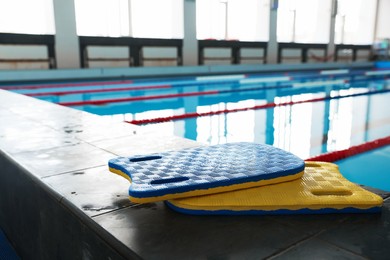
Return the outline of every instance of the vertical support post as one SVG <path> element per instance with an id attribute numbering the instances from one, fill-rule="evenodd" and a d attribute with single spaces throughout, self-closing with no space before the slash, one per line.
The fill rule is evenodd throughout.
<path id="1" fill-rule="evenodd" d="M 128 0 L 128 24 L 129 28 L 128 35 L 131 37 L 133 37 L 132 14 L 132 1 L 130 0 Z M 131 67 L 134 66 L 134 60 L 131 43 L 128 47 L 129 62 L 129 66 Z"/>
<path id="2" fill-rule="evenodd" d="M 240 64 L 240 47 L 234 47 L 232 48 L 233 64 Z"/>
<path id="3" fill-rule="evenodd" d="M 196 36 L 196 0 L 184 0 L 184 28 L 183 51 L 183 65 L 191 66 L 198 65 L 198 44 Z"/>
<path id="4" fill-rule="evenodd" d="M 271 3 L 269 30 L 269 37 L 267 55 L 267 63 L 271 64 L 275 64 L 279 62 L 278 53 L 277 32 L 277 17 L 278 1 L 276 0 L 272 0 Z"/>
<path id="5" fill-rule="evenodd" d="M 76 26 L 76 22 L 74 0 L 53 0 L 53 4 L 55 21 L 55 28 L 56 32 L 55 37 L 55 48 L 57 63 L 57 68 L 80 68 L 79 42 L 77 34 Z"/>
<path id="6" fill-rule="evenodd" d="M 204 65 L 204 47 L 202 46 L 198 43 L 199 44 L 198 47 L 199 45 L 198 50 L 198 65 Z"/>
<path id="7" fill-rule="evenodd" d="M 138 45 L 132 45 L 130 50 L 130 54 L 132 58 L 133 63 L 134 64 L 132 65 L 137 67 L 141 65 L 141 46 L 137 44 Z"/>
<path id="8" fill-rule="evenodd" d="M 282 59 L 282 50 L 283 50 L 281 46 L 278 46 L 277 51 L 277 63 L 281 63 Z"/>
<path id="9" fill-rule="evenodd" d="M 183 45 L 181 45 L 177 47 L 177 64 L 178 66 L 182 66 L 183 64 Z"/>
<path id="10" fill-rule="evenodd" d="M 373 36 L 372 42 L 375 43 L 375 42 L 377 38 L 378 31 L 379 19 L 380 19 L 379 14 L 379 5 L 381 4 L 381 0 L 377 0 L 376 2 L 375 17 L 374 31 Z"/>
<path id="11" fill-rule="evenodd" d="M 133 37 L 133 28 L 132 23 L 133 25 L 132 20 L 132 1 L 130 0 L 128 0 L 128 16 L 129 14 L 128 21 L 129 28 L 128 35 L 131 37 Z"/>
<path id="12" fill-rule="evenodd" d="M 128 50 L 129 54 L 128 52 L 129 58 L 129 67 L 135 66 L 134 65 L 134 60 L 132 54 L 132 46 L 130 45 L 128 46 Z"/>
<path id="13" fill-rule="evenodd" d="M 81 68 L 86 68 L 88 67 L 88 63 L 87 59 L 88 61 L 87 46 L 82 44 L 81 44 L 79 45 L 80 51 L 80 58 Z"/>
<path id="14" fill-rule="evenodd" d="M 329 32 L 329 42 L 327 48 L 327 53 L 335 55 L 334 56 L 334 61 L 337 61 L 337 55 L 335 52 L 335 42 L 334 44 L 335 38 L 335 24 L 337 12 L 337 0 L 332 0 L 331 9 L 331 16 Z"/>
<path id="15" fill-rule="evenodd" d="M 324 61 L 328 61 L 328 49 L 326 48 L 324 48 Z"/>
<path id="16" fill-rule="evenodd" d="M 308 52 L 308 48 L 304 47 L 303 49 L 302 47 L 301 57 L 301 61 L 302 63 L 306 63 L 307 61 Z"/>
<path id="17" fill-rule="evenodd" d="M 56 64 L 55 49 L 54 44 L 49 44 L 47 47 L 49 62 L 49 68 L 52 69 L 56 68 Z"/>
<path id="18" fill-rule="evenodd" d="M 352 51 L 352 61 L 356 61 L 357 57 L 357 53 L 358 49 L 357 48 L 353 48 Z"/>

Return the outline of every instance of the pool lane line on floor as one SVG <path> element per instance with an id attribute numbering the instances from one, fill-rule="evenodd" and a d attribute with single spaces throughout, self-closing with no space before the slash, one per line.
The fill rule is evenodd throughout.
<path id="1" fill-rule="evenodd" d="M 181 114 L 182 115 L 176 115 L 165 117 L 160 117 L 156 118 L 125 121 L 125 122 L 138 125 L 143 125 L 153 123 L 160 123 L 178 120 L 208 116 L 231 113 L 240 112 L 251 110 L 255 110 L 271 108 L 282 106 L 294 105 L 296 104 L 311 103 L 330 100 L 368 95 L 381 94 L 385 93 L 390 92 L 390 88 L 385 90 L 371 91 L 359 93 L 344 95 L 333 96 L 329 96 L 318 98 L 296 101 L 290 101 L 286 102 L 278 103 L 273 102 L 249 107 L 232 109 L 226 109 L 214 111 L 198 113 L 197 112 Z"/>

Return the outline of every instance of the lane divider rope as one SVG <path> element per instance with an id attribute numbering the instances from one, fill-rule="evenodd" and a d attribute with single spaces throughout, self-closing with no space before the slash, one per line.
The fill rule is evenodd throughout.
<path id="1" fill-rule="evenodd" d="M 341 160 L 352 156 L 372 150 L 378 148 L 385 146 L 390 145 L 390 136 L 389 136 L 382 138 L 371 141 L 342 150 L 336 151 L 331 152 L 312 157 L 308 159 L 304 160 L 307 161 L 314 161 L 333 162 Z"/>
<path id="2" fill-rule="evenodd" d="M 291 101 L 279 103 L 275 103 L 273 102 L 265 104 L 242 108 L 230 109 L 226 109 L 214 111 L 204 112 L 199 113 L 195 112 L 178 115 L 173 115 L 173 116 L 153 118 L 149 119 L 145 119 L 126 121 L 125 122 L 138 125 L 141 125 L 153 123 L 160 123 L 178 120 L 208 116 L 238 112 L 243 112 L 243 111 L 264 109 L 277 107 L 280 106 L 285 106 L 298 104 L 319 102 L 328 100 L 345 98 L 352 97 L 385 93 L 390 92 L 390 88 L 385 90 L 381 90 L 365 92 L 346 95 L 333 96 L 329 96 L 318 98 L 304 100 L 298 101 Z"/>

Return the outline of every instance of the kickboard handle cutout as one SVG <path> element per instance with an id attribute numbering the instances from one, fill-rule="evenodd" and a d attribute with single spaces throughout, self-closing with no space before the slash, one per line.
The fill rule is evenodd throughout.
<path id="1" fill-rule="evenodd" d="M 130 162 L 135 162 L 148 161 L 153 160 L 160 159 L 163 157 L 159 156 L 148 156 L 144 157 L 132 158 L 131 157 Z"/>
<path id="2" fill-rule="evenodd" d="M 311 191 L 312 194 L 316 196 L 351 196 L 352 194 L 352 192 L 348 190 L 336 190 L 330 191 L 332 190 L 314 190 L 316 191 Z"/>
<path id="3" fill-rule="evenodd" d="M 314 162 L 315 163 L 309 162 L 305 162 L 305 167 L 323 167 L 319 164 Z"/>
<path id="4" fill-rule="evenodd" d="M 165 184 L 170 183 L 181 182 L 189 180 L 189 178 L 187 177 L 176 177 L 172 178 L 160 179 L 153 180 L 149 183 L 153 185 L 156 184 Z"/>

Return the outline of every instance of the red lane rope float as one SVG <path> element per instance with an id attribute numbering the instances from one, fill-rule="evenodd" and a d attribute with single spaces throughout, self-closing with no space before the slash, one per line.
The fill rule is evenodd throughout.
<path id="1" fill-rule="evenodd" d="M 82 87 L 86 86 L 105 85 L 113 85 L 126 84 L 130 84 L 134 82 L 131 80 L 123 80 L 121 81 L 103 81 L 89 82 L 69 83 L 63 83 L 43 84 L 32 85 L 22 86 L 0 86 L 1 89 L 10 90 L 14 90 L 33 89 L 54 88 L 65 87 Z"/>
<path id="2" fill-rule="evenodd" d="M 165 89 L 173 87 L 170 85 L 156 85 L 154 86 L 145 86 L 133 87 L 117 88 L 101 89 L 85 90 L 65 91 L 50 92 L 40 93 L 34 93 L 26 94 L 24 95 L 36 97 L 39 96 L 49 96 L 53 95 L 57 96 L 73 94 L 80 94 L 97 93 L 110 92 L 131 91 L 143 90 L 160 89 Z"/>
<path id="3" fill-rule="evenodd" d="M 214 111 L 198 113 L 196 112 L 188 113 L 180 115 L 175 115 L 167 117 L 161 117 L 157 118 L 136 120 L 126 121 L 125 122 L 138 125 L 154 123 L 160 123 L 191 118 L 198 118 L 196 117 L 210 116 L 238 112 L 243 112 L 243 111 L 264 109 L 271 108 L 275 107 L 307 103 L 311 103 L 334 99 L 339 99 L 343 98 L 361 96 L 366 95 L 370 95 L 383 93 L 390 92 L 390 89 L 382 90 L 345 95 L 334 96 L 332 97 L 328 96 L 319 98 L 310 99 L 298 101 L 291 101 L 279 103 L 273 103 L 275 102 L 265 104 L 242 108 L 230 109 L 226 109 Z"/>
<path id="4" fill-rule="evenodd" d="M 390 136 L 389 136 L 382 138 L 362 144 L 350 147 L 350 148 L 342 150 L 336 151 L 331 152 L 323 154 L 306 159 L 306 161 L 314 161 L 333 162 L 341 160 L 345 158 L 349 157 L 375 149 L 384 146 L 390 145 Z"/>

